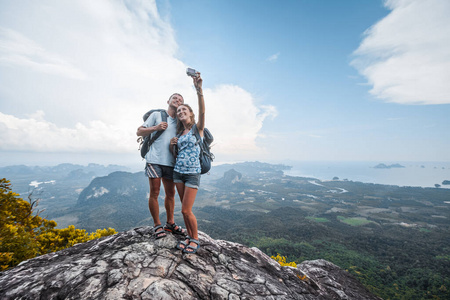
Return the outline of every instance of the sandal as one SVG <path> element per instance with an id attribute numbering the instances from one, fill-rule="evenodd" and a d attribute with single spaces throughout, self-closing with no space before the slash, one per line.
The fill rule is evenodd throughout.
<path id="1" fill-rule="evenodd" d="M 159 225 L 153 228 L 153 232 L 155 236 L 155 239 L 159 239 L 165 237 L 166 235 L 166 231 L 165 233 L 164 227 L 163 225 Z M 163 229 L 161 230 L 157 231 L 159 230 L 157 229 Z"/>
<path id="2" fill-rule="evenodd" d="M 189 242 L 189 244 L 181 251 L 184 253 L 188 253 L 195 254 L 200 248 L 200 242 L 198 240 L 194 239 L 190 239 Z M 195 243 L 197 246 L 195 247 L 190 245 L 191 242 Z"/>
<path id="3" fill-rule="evenodd" d="M 186 230 L 184 229 L 180 226 L 175 223 L 171 224 L 167 223 L 166 224 L 164 227 L 165 230 L 172 233 L 177 235 L 181 235 L 186 236 Z"/>
<path id="4" fill-rule="evenodd" d="M 183 250 L 189 245 L 190 241 L 190 237 L 188 235 L 185 240 L 179 241 L 176 247 L 177 249 L 182 250 Z M 186 241 L 187 239 L 187 243 Z"/>

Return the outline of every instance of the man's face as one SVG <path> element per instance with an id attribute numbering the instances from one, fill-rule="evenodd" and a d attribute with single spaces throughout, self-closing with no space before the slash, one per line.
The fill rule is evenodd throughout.
<path id="1" fill-rule="evenodd" d="M 175 94 L 171 96 L 168 102 L 169 106 L 174 106 L 172 107 L 178 108 L 178 106 L 184 103 L 184 100 L 182 96 L 177 94 Z"/>

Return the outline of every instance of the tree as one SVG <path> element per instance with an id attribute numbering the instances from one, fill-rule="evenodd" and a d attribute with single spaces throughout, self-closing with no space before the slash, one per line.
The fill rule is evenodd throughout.
<path id="1" fill-rule="evenodd" d="M 45 219 L 39 216 L 39 211 L 35 211 L 39 200 L 33 200 L 29 194 L 28 201 L 23 200 L 20 195 L 11 191 L 10 182 L 3 177 L 0 181 L 0 270 L 4 270 L 17 265 L 22 261 L 32 258 L 39 255 L 61 250 L 86 241 L 117 233 L 114 229 L 110 228 L 97 231 L 89 234 L 84 230 L 77 229 L 72 225 L 67 228 L 61 229 L 56 229 L 57 224 L 55 221 Z"/>

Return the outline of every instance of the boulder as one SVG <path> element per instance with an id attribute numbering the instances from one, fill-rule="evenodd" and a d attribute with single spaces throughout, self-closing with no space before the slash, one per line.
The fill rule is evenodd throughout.
<path id="1" fill-rule="evenodd" d="M 154 240 L 151 227 L 140 227 L 114 235 L 76 245 L 70 248 L 31 259 L 10 270 L 0 273 L 0 298 L 4 300 L 13 299 L 165 299 L 305 299 L 381 299 L 372 295 L 356 280 L 348 273 L 331 263 L 324 260 L 305 261 L 296 268 L 282 266 L 256 248 L 251 248 L 232 242 L 213 239 L 200 231 L 201 249 L 195 254 L 184 254 L 175 247 L 179 238 L 168 233 L 165 238 Z"/>

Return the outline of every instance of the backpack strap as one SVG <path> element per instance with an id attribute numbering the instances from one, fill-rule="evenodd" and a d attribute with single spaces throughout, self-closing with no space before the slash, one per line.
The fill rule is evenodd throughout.
<path id="1" fill-rule="evenodd" d="M 197 144 L 201 143 L 201 139 L 198 129 L 196 125 L 196 124 L 195 122 L 192 128 L 193 132 L 193 133 L 197 140 L 196 144 Z"/>
<path id="2" fill-rule="evenodd" d="M 149 143 L 150 145 L 153 144 L 154 141 L 161 136 L 164 131 L 163 129 L 162 131 L 155 132 L 155 134 L 151 139 Z M 167 122 L 168 114 L 165 110 L 159 110 L 161 114 L 162 122 Z"/>
<path id="3" fill-rule="evenodd" d="M 160 110 L 162 119 L 163 122 L 167 122 L 168 114 L 166 110 Z"/>

